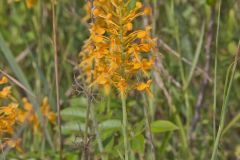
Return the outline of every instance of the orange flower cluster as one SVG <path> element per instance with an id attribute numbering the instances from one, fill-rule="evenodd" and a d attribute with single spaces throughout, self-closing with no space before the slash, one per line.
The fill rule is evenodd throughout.
<path id="1" fill-rule="evenodd" d="M 18 104 L 13 101 L 14 99 L 11 94 L 11 88 L 10 86 L 6 86 L 1 89 L 3 90 L 0 90 L 0 98 L 1 102 L 4 100 L 10 100 L 10 103 L 6 104 L 8 105 L 5 105 L 1 103 L 0 112 L 0 135 L 1 135 L 5 133 L 13 133 L 13 127 L 16 122 L 17 112 L 17 110 Z M 3 77 L 0 81 L 0 85 L 4 85 L 8 83 L 8 79 L 5 77 Z"/>
<path id="2" fill-rule="evenodd" d="M 6 77 L 2 77 L 0 80 L 0 87 L 2 88 L 0 91 L 0 139 L 1 137 L 0 149 L 6 148 L 4 147 L 8 146 L 11 147 L 15 147 L 20 150 L 19 143 L 20 145 L 20 139 L 14 140 L 13 140 L 10 138 L 6 138 L 6 136 L 11 135 L 14 133 L 14 127 L 17 122 L 18 110 L 18 105 L 15 100 L 13 96 L 11 94 L 11 86 L 7 86 L 8 80 Z M 5 103 L 2 102 L 4 101 Z"/>
<path id="3" fill-rule="evenodd" d="M 5 76 L 0 79 L 0 87 L 2 88 L 0 91 L 0 139 L 1 137 L 0 149 L 2 149 L 8 146 L 12 148 L 16 148 L 17 150 L 21 151 L 21 148 L 19 147 L 21 139 L 16 139 L 6 138 L 6 136 L 10 136 L 11 137 L 14 132 L 14 128 L 17 123 L 22 123 L 26 122 L 30 123 L 35 133 L 39 130 L 40 124 L 36 114 L 34 111 L 32 104 L 25 98 L 22 99 L 23 105 L 23 109 L 18 108 L 18 104 L 15 99 L 11 94 L 11 86 L 7 86 L 8 80 Z M 50 123 L 54 124 L 56 119 L 56 117 L 55 113 L 50 111 L 49 108 L 48 98 L 44 98 L 41 107 L 41 112 L 45 121 L 47 120 L 51 122 Z M 7 104 L 6 106 L 6 102 L 8 102 Z"/>
<path id="4" fill-rule="evenodd" d="M 34 133 L 36 133 L 38 132 L 40 127 L 40 123 L 38 118 L 36 112 L 34 112 L 34 109 L 32 105 L 28 100 L 27 98 L 23 98 L 22 100 L 23 102 L 24 110 L 19 110 L 18 121 L 22 123 L 26 122 L 30 123 L 33 129 Z M 43 100 L 41 107 L 41 112 L 44 119 L 45 120 L 49 120 L 50 123 L 55 124 L 56 118 L 56 117 L 55 113 L 50 111 L 49 108 L 48 98 L 46 96 Z"/>
<path id="5" fill-rule="evenodd" d="M 94 17 L 94 21 L 90 29 L 91 36 L 85 43 L 81 52 L 80 53 L 81 60 L 80 67 L 87 81 L 92 85 L 102 86 L 108 90 L 112 87 L 116 88 L 122 95 L 132 90 L 145 91 L 150 94 L 151 81 L 149 78 L 148 72 L 152 67 L 154 63 L 154 56 L 150 53 L 153 51 L 155 44 L 154 40 L 151 38 L 150 33 L 151 28 L 148 26 L 141 30 L 134 30 L 134 20 L 141 16 L 150 14 L 151 10 L 148 8 L 143 8 L 142 2 L 137 2 L 133 9 L 129 9 L 131 0 L 126 1 L 122 0 L 95 0 L 93 13 Z M 143 78 L 146 82 L 141 82 Z"/>

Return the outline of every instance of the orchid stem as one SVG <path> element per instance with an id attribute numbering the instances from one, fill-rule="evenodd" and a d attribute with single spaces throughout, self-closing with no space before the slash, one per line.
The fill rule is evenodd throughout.
<path id="1" fill-rule="evenodd" d="M 125 160 L 128 160 L 128 145 L 127 130 L 127 117 L 126 102 L 126 98 L 124 94 L 122 92 L 121 95 L 122 105 L 123 121 L 123 128 L 124 144 L 125 156 Z"/>

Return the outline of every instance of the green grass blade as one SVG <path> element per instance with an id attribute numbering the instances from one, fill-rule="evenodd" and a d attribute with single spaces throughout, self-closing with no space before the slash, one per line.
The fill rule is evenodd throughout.
<path id="1" fill-rule="evenodd" d="M 16 64 L 15 58 L 10 50 L 7 46 L 4 39 L 3 38 L 0 32 L 0 47 L 2 51 L 2 53 L 5 57 L 7 60 L 9 64 L 12 69 L 12 70 L 21 83 L 29 90 L 32 91 L 32 90 L 24 74 L 17 63 Z"/>
<path id="2" fill-rule="evenodd" d="M 230 129 L 231 128 L 237 123 L 240 122 L 240 112 L 238 115 L 234 117 L 224 129 L 222 133 L 222 136 L 226 134 L 226 131 L 227 133 Z"/>
<path id="3" fill-rule="evenodd" d="M 217 76 L 218 60 L 217 61 L 218 53 L 218 47 L 219 37 L 220 23 L 220 19 L 221 7 L 222 1 L 220 0 L 219 5 L 218 12 L 217 29 L 215 44 L 216 48 L 215 52 L 214 69 L 214 88 L 213 86 L 214 97 L 213 102 L 214 100 L 213 109 L 213 138 L 215 141 L 216 137 L 216 116 L 217 100 Z"/>
<path id="4" fill-rule="evenodd" d="M 215 141 L 212 155 L 211 160 L 216 160 L 218 149 L 218 148 L 223 131 L 224 127 L 226 114 L 227 110 L 227 106 L 229 101 L 229 98 L 232 87 L 233 79 L 234 79 L 237 66 L 238 58 L 240 50 L 240 40 L 238 46 L 238 51 L 236 55 L 234 63 L 230 65 L 227 75 L 225 85 L 225 89 L 227 89 L 223 92 L 225 93 L 223 99 L 224 99 L 221 112 L 219 128 L 218 129 L 217 136 Z M 228 84 L 228 80 L 229 78 L 229 82 Z M 231 68 L 233 69 L 230 69 Z"/>
<path id="5" fill-rule="evenodd" d="M 205 22 L 202 26 L 201 30 L 201 34 L 199 39 L 197 47 L 193 61 L 189 75 L 187 79 L 187 81 L 184 87 L 186 89 L 188 86 L 191 80 L 197 65 L 197 63 L 199 59 L 200 55 L 203 42 L 205 30 Z"/>

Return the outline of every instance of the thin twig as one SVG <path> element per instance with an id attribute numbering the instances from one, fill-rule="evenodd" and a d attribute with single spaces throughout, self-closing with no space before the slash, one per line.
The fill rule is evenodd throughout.
<path id="1" fill-rule="evenodd" d="M 216 160 L 218 152 L 219 145 L 224 129 L 225 122 L 229 99 L 231 90 L 232 90 L 232 86 L 238 64 L 240 52 L 240 41 L 239 39 L 238 46 L 238 47 L 234 62 L 229 66 L 226 76 L 225 84 L 224 87 L 223 102 L 221 110 L 220 121 L 218 128 L 217 134 L 214 143 L 213 150 L 211 158 L 211 160 Z"/>
<path id="2" fill-rule="evenodd" d="M 62 136 L 61 123 L 60 106 L 59 88 L 58 70 L 58 59 L 57 42 L 57 35 L 56 31 L 57 27 L 55 8 L 54 0 L 52 0 L 52 20 L 53 34 L 53 38 L 54 56 L 54 64 L 55 74 L 56 92 L 56 100 L 57 108 L 58 120 L 59 138 L 59 152 L 60 160 L 64 159 L 63 158 L 62 156 L 63 150 L 63 143 Z"/>
<path id="3" fill-rule="evenodd" d="M 16 60 L 18 63 L 25 59 L 31 52 L 31 48 L 32 49 L 34 45 L 32 44 L 26 48 L 20 53 L 19 54 L 16 58 Z"/>

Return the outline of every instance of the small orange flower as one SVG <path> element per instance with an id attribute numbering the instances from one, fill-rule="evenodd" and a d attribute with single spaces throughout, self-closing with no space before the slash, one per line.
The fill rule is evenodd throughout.
<path id="1" fill-rule="evenodd" d="M 44 117 L 46 117 L 49 121 L 50 123 L 55 124 L 56 120 L 56 116 L 55 113 L 50 111 L 49 107 L 48 98 L 46 97 L 44 97 L 41 108 L 41 111 Z"/>
<path id="2" fill-rule="evenodd" d="M 125 79 L 121 78 L 121 80 L 117 83 L 117 87 L 121 94 L 126 94 L 127 89 L 128 85 Z"/>
<path id="3" fill-rule="evenodd" d="M 152 11 L 150 7 L 146 7 L 144 10 L 144 14 L 146 15 L 150 15 Z"/>
<path id="4" fill-rule="evenodd" d="M 11 94 L 11 86 L 7 86 L 9 87 L 4 87 L 0 92 L 0 98 L 6 98 L 10 96 Z"/>
<path id="5" fill-rule="evenodd" d="M 142 83 L 137 84 L 136 89 L 139 91 L 146 91 L 149 95 L 153 95 L 152 94 L 150 90 L 150 86 L 152 82 L 152 80 L 148 80 L 147 83 L 140 82 Z"/>
<path id="6" fill-rule="evenodd" d="M 40 123 L 36 113 L 32 105 L 28 100 L 27 98 L 23 98 L 22 100 L 24 105 L 24 111 L 22 110 L 19 111 L 18 121 L 22 123 L 26 121 L 30 123 L 32 126 L 34 133 L 37 133 L 39 131 Z M 41 112 L 44 118 L 46 118 L 50 123 L 54 124 L 56 120 L 56 116 L 55 113 L 50 111 L 49 106 L 48 99 L 49 98 L 45 97 L 42 102 L 41 108 Z"/>
<path id="7" fill-rule="evenodd" d="M 26 4 L 28 9 L 34 8 L 33 7 L 37 2 L 37 0 L 26 0 Z"/>
<path id="8" fill-rule="evenodd" d="M 8 78 L 4 76 L 3 76 L 1 80 L 0 78 L 0 85 L 8 83 Z"/>
<path id="9" fill-rule="evenodd" d="M 15 100 L 11 94 L 11 86 L 7 86 L 9 87 L 4 87 L 0 92 L 0 102 L 3 100 L 8 100 L 5 102 L 10 102 L 4 105 L 5 106 L 0 106 L 0 138 L 5 135 L 13 134 L 14 130 L 14 127 L 16 123 L 16 119 L 18 115 L 18 104 L 12 101 Z M 9 80 L 5 77 L 3 77 L 0 81 L 0 85 L 6 84 L 8 81 Z M 0 104 L 2 104 L 1 102 Z"/>

